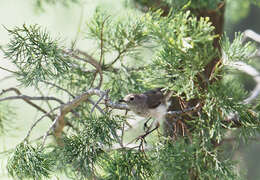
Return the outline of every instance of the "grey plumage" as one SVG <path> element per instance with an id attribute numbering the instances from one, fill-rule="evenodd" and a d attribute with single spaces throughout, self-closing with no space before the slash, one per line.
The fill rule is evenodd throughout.
<path id="1" fill-rule="evenodd" d="M 154 118 L 159 121 L 165 119 L 165 116 L 167 112 L 169 105 L 168 100 L 169 102 L 169 97 L 173 94 L 169 93 L 163 94 L 162 89 L 163 88 L 158 88 L 139 94 L 129 94 L 120 102 L 125 102 L 134 113 L 142 117 L 150 118 L 150 117 Z"/>

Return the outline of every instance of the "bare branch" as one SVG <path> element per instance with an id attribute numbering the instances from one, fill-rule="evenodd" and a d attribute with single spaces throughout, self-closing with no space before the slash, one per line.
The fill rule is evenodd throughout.
<path id="1" fill-rule="evenodd" d="M 88 59 L 82 58 L 74 54 L 72 54 L 73 57 L 79 60 L 81 60 L 85 62 L 89 63 L 94 66 L 99 73 L 100 77 L 100 79 L 99 83 L 97 87 L 99 89 L 101 87 L 103 80 L 103 75 L 101 66 L 93 57 L 86 53 L 80 50 L 77 50 L 77 52 L 81 54 L 87 58 Z"/>
<path id="2" fill-rule="evenodd" d="M 73 98 L 75 98 L 75 96 L 70 92 L 68 90 L 61 87 L 56 84 L 50 82 L 44 81 L 41 82 L 48 84 L 61 90 L 65 92 L 71 96 Z M 86 100 L 89 102 L 94 106 L 103 114 L 104 114 L 106 113 L 102 110 L 103 109 L 99 107 L 94 101 L 89 98 Z"/>
<path id="3" fill-rule="evenodd" d="M 44 147 L 47 137 L 50 132 L 54 127 L 56 124 L 59 118 L 59 117 L 58 115 L 52 123 L 50 127 L 46 133 L 45 134 L 43 138 L 42 149 Z"/>
<path id="4" fill-rule="evenodd" d="M 24 141 L 27 141 L 30 135 L 30 134 L 35 126 L 45 117 L 48 116 L 53 112 L 59 108 L 61 108 L 59 107 L 61 106 L 57 107 L 53 109 L 39 118 L 39 119 L 35 121 L 29 130 L 25 138 L 24 137 Z"/>
<path id="5" fill-rule="evenodd" d="M 91 110 L 91 114 L 92 114 L 96 106 L 100 103 L 103 98 L 104 98 L 105 94 L 103 94 L 99 99 L 93 106 Z"/>
<path id="6" fill-rule="evenodd" d="M 89 97 L 89 96 L 96 95 L 101 96 L 99 97 L 105 96 L 105 103 L 106 105 L 115 109 L 129 109 L 127 105 L 123 104 L 117 104 L 111 101 L 106 97 L 107 95 L 107 91 L 102 91 L 98 89 L 89 89 L 80 95 L 73 99 L 73 100 L 66 104 L 62 105 L 60 115 L 57 117 L 55 130 L 55 135 L 58 139 L 60 137 L 62 132 L 65 125 L 64 117 L 65 117 L 67 113 L 68 113 L 73 109 L 79 106 L 82 102 L 86 101 Z"/>
<path id="7" fill-rule="evenodd" d="M 192 107 L 177 111 L 169 111 L 168 110 L 167 115 L 177 115 L 184 114 L 188 112 L 192 112 L 196 111 L 200 109 L 201 105 L 199 102 L 196 106 Z"/>
<path id="8" fill-rule="evenodd" d="M 253 91 L 252 91 L 250 96 L 243 101 L 244 104 L 248 104 L 253 102 L 251 101 L 253 101 L 257 98 L 260 93 L 260 73 L 253 67 L 243 62 L 239 62 L 241 61 L 237 62 L 236 62 L 231 65 L 231 66 L 236 68 L 237 69 L 246 73 L 252 77 L 256 83 L 256 85 Z"/>
<path id="9" fill-rule="evenodd" d="M 260 35 L 253 31 L 254 30 L 247 29 L 249 30 L 245 30 L 244 33 L 244 40 L 242 41 L 244 41 L 248 38 L 249 38 L 259 43 L 260 43 Z"/>
<path id="10" fill-rule="evenodd" d="M 70 92 L 68 90 L 61 87 L 56 84 L 46 81 L 41 81 L 44 83 L 50 85 L 59 89 L 65 92 L 71 96 L 71 97 L 75 98 L 75 96 Z"/>
<path id="11" fill-rule="evenodd" d="M 0 66 L 0 70 L 1 69 L 5 71 L 15 74 L 17 74 L 17 72 L 10 70 Z"/>
<path id="12" fill-rule="evenodd" d="M 34 107 L 38 110 L 46 114 L 48 112 L 36 104 L 25 98 L 23 100 L 27 103 Z M 5 93 L 10 91 L 14 91 L 16 94 L 20 96 L 21 94 L 21 92 L 16 88 L 8 88 L 10 89 L 2 90 L 2 92 L 0 94 L 1 95 Z M 51 114 L 46 115 L 51 119 L 54 120 L 54 118 L 55 117 L 51 116 Z"/>
<path id="13" fill-rule="evenodd" d="M 64 104 L 60 99 L 53 97 L 46 97 L 48 96 L 44 97 L 46 96 L 33 97 L 25 95 L 20 95 L 16 96 L 11 96 L 3 98 L 0 98 L 0 103 L 1 101 L 12 100 L 22 99 L 25 100 L 44 100 L 48 101 L 49 100 L 53 100 L 59 102 L 60 104 Z M 1 96 L 3 94 L 1 93 L 0 93 Z"/>

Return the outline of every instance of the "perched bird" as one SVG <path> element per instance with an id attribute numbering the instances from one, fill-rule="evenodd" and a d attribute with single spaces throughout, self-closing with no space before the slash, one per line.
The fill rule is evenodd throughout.
<path id="1" fill-rule="evenodd" d="M 129 94 L 124 97 L 125 98 L 119 101 L 128 104 L 129 109 L 139 116 L 147 118 L 154 118 L 156 121 L 156 129 L 160 126 L 160 122 L 164 121 L 167 113 L 168 108 L 170 105 L 169 100 L 172 94 L 171 92 L 166 92 L 166 94 L 163 93 L 163 88 L 158 88 L 139 94 Z M 146 121 L 145 125 L 146 127 L 146 123 L 149 121 Z"/>

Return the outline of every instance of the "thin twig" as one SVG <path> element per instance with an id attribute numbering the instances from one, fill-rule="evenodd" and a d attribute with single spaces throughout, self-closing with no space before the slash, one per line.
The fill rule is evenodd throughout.
<path id="1" fill-rule="evenodd" d="M 195 105 L 197 106 L 192 107 L 177 111 L 169 111 L 168 110 L 167 115 L 178 115 L 183 114 L 189 112 L 193 112 L 199 109 L 201 105 L 199 104 Z"/>
<path id="2" fill-rule="evenodd" d="M 39 119 L 35 121 L 29 130 L 25 138 L 24 137 L 24 141 L 27 141 L 29 136 L 30 136 L 30 134 L 35 126 L 45 117 L 48 116 L 53 112 L 59 108 L 61 108 L 59 107 L 61 106 L 57 107 L 53 109 L 39 118 Z"/>
<path id="3" fill-rule="evenodd" d="M 236 62 L 232 64 L 231 65 L 231 66 L 236 68 L 237 69 L 246 73 L 252 77 L 256 83 L 256 85 L 253 91 L 252 91 L 250 96 L 243 101 L 244 104 L 249 104 L 253 102 L 251 101 L 253 101 L 259 96 L 260 92 L 260 73 L 253 67 L 243 62 L 242 62 L 238 61 L 240 62 Z"/>
<path id="4" fill-rule="evenodd" d="M 116 58 L 109 64 L 104 67 L 108 68 L 114 65 L 126 51 L 128 49 L 124 49 L 124 50 L 118 52 L 118 54 Z"/>
<path id="5" fill-rule="evenodd" d="M 244 41 L 248 38 L 249 38 L 259 43 L 260 43 L 260 35 L 252 30 L 248 29 L 249 30 L 245 30 L 243 34 L 244 34 L 244 40 L 242 41 Z"/>
<path id="6" fill-rule="evenodd" d="M 125 128 L 125 123 L 123 123 L 122 129 L 121 132 L 122 130 L 121 137 L 121 144 L 123 145 L 124 136 Z"/>
<path id="7" fill-rule="evenodd" d="M 103 98 L 104 98 L 105 94 L 104 93 L 94 105 L 91 110 L 91 114 L 92 114 L 96 106 L 100 103 Z"/>
<path id="8" fill-rule="evenodd" d="M 46 114 L 48 112 L 36 104 L 25 98 L 23 100 L 30 105 L 34 107 L 38 110 Z M 1 95 L 10 91 L 14 91 L 16 94 L 20 96 L 21 94 L 21 92 L 16 88 L 8 88 L 10 89 L 2 90 L 2 92 L 0 94 Z M 54 120 L 54 117 L 49 114 L 48 113 L 48 117 L 53 120 Z"/>
<path id="9" fill-rule="evenodd" d="M 89 98 L 86 100 L 89 101 L 93 106 L 97 106 L 96 107 L 100 112 L 101 114 L 105 115 L 105 113 L 103 109 L 91 99 Z"/>
<path id="10" fill-rule="evenodd" d="M 100 77 L 100 80 L 98 85 L 97 88 L 98 90 L 101 86 L 103 81 L 103 77 L 102 68 L 100 64 L 91 56 L 85 52 L 81 51 L 82 50 L 77 50 L 77 52 L 81 54 L 87 58 L 87 60 L 85 59 L 80 59 L 78 60 L 82 60 L 89 63 L 94 66 L 99 73 Z M 75 58 L 79 58 L 81 57 L 75 56 Z"/>
<path id="11" fill-rule="evenodd" d="M 93 57 L 86 53 L 80 50 L 78 50 L 75 52 L 68 52 L 64 50 L 62 51 L 69 56 L 70 56 L 78 60 L 82 61 L 86 63 L 88 63 L 95 67 L 97 71 L 98 71 L 100 76 L 100 80 L 98 85 L 97 88 L 100 88 L 102 84 L 103 80 L 102 68 L 101 67 L 99 64 Z M 78 53 L 82 55 L 86 57 L 84 58 L 83 58 L 77 55 L 77 53 Z"/>
<path id="12" fill-rule="evenodd" d="M 49 133 L 54 127 L 56 124 L 59 118 L 57 117 L 59 117 L 58 115 L 52 123 L 50 127 L 46 133 L 45 134 L 43 138 L 43 142 L 41 148 L 43 148 L 45 144 L 47 137 Z"/>
<path id="13" fill-rule="evenodd" d="M 10 70 L 0 66 L 0 70 L 1 69 L 14 74 L 17 74 L 17 72 Z"/>
<path id="14" fill-rule="evenodd" d="M 64 104 L 63 101 L 60 100 L 60 99 L 53 97 L 49 97 L 45 96 L 47 97 L 43 96 L 33 97 L 25 95 L 20 95 L 16 96 L 11 96 L 3 98 L 0 98 L 0 103 L 1 101 L 12 100 L 22 99 L 25 100 L 27 99 L 32 100 L 44 100 L 48 101 L 49 100 L 53 100 L 59 102 L 60 104 Z M 1 93 L 0 93 L 1 96 L 3 94 Z"/>
<path id="15" fill-rule="evenodd" d="M 41 96 L 44 96 L 44 93 L 38 88 L 40 87 L 36 87 L 37 91 L 39 92 Z M 51 105 L 49 101 L 45 101 L 47 105 L 49 108 L 50 111 L 52 109 Z M 48 93 L 49 95 L 49 92 Z"/>
<path id="16" fill-rule="evenodd" d="M 61 87 L 62 86 L 59 86 L 56 84 L 46 81 L 43 80 L 42 82 L 46 84 L 50 85 L 59 89 L 65 92 L 71 96 L 73 98 L 75 98 L 75 96 L 70 92 L 66 89 Z"/>

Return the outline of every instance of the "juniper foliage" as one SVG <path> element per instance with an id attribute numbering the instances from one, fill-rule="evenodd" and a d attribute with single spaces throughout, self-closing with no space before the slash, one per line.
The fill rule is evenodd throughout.
<path id="1" fill-rule="evenodd" d="M 177 3 L 176 10 L 172 9 L 165 17 L 162 10 L 150 10 L 144 14 L 136 13 L 130 17 L 118 20 L 99 9 L 95 12 L 92 21 L 87 23 L 88 32 L 85 36 L 95 42 L 96 50 L 92 53 L 66 48 L 46 30 L 39 25 L 28 25 L 7 29 L 11 39 L 4 50 L 6 59 L 12 62 L 18 69 L 13 73 L 23 85 L 39 88 L 40 83 L 48 87 L 53 87 L 63 98 L 59 105 L 52 103 L 47 103 L 51 109 L 50 113 L 32 101 L 45 99 L 20 95 L 13 97 L 3 96 L 7 91 L 0 94 L 0 129 L 2 129 L 9 115 L 2 106 L 3 101 L 14 99 L 22 99 L 44 114 L 43 118 L 50 118 L 52 125 L 43 137 L 35 142 L 29 141 L 30 131 L 26 138 L 11 153 L 7 166 L 8 172 L 12 177 L 20 179 L 38 179 L 51 177 L 57 171 L 64 173 L 70 178 L 79 179 L 225 179 L 238 179 L 240 175 L 235 172 L 235 164 L 230 157 L 225 157 L 225 149 L 222 145 L 228 132 L 238 133 L 240 138 L 247 140 L 259 131 L 259 115 L 258 106 L 243 103 L 244 99 L 249 95 L 238 82 L 228 76 L 232 63 L 239 61 L 248 62 L 255 52 L 255 46 L 249 42 L 244 45 L 242 35 L 238 33 L 232 43 L 227 37 L 214 34 L 215 28 L 208 17 L 197 18 L 193 13 L 200 9 L 216 9 L 220 3 L 226 3 L 222 0 L 214 1 L 164 1 L 169 6 Z M 128 140 L 124 138 L 128 117 L 116 109 L 116 105 L 107 105 L 111 100 L 115 102 L 130 92 L 142 92 L 148 89 L 162 86 L 174 92 L 173 96 L 183 103 L 194 101 L 199 102 L 200 108 L 194 113 L 186 114 L 180 119 L 185 135 L 175 134 L 177 138 L 153 134 L 146 148 L 143 141 L 132 147 L 125 145 Z M 152 44 L 154 53 L 152 57 L 145 59 L 140 53 Z M 62 129 L 62 136 L 56 136 L 57 144 L 47 141 L 49 133 L 56 135 L 56 129 Z M 218 59 L 209 77 L 203 74 L 214 57 Z M 84 97 L 84 91 L 97 87 L 96 91 L 107 90 L 104 94 L 92 94 Z M 221 51 L 212 45 L 219 38 Z M 142 0 L 141 5 L 148 2 Z M 65 129 L 62 124 L 69 125 Z M 47 100 L 54 100 L 51 96 Z M 175 123 L 168 125 L 174 127 Z M 90 97 L 96 95 L 100 97 Z"/>

